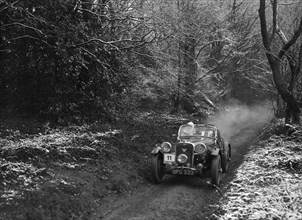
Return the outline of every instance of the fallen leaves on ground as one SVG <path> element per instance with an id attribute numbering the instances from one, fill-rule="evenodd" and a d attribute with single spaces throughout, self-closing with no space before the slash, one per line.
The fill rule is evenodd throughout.
<path id="1" fill-rule="evenodd" d="M 252 146 L 243 163 L 238 169 L 236 177 L 231 183 L 229 189 L 221 203 L 224 214 L 216 217 L 221 220 L 254 219 L 291 220 L 302 219 L 302 145 L 298 134 L 302 134 L 302 130 L 300 126 L 291 136 L 277 135 L 273 135 L 267 140 L 260 142 L 257 146 Z"/>
<path id="2" fill-rule="evenodd" d="M 79 126 L 49 127 L 48 123 L 44 125 L 34 121 L 26 122 L 16 119 L 12 121 L 8 120 L 0 124 L 0 219 L 86 219 L 92 216 L 98 206 L 104 202 L 103 200 L 107 195 L 128 192 L 134 189 L 138 183 L 149 181 L 150 153 L 155 144 L 167 139 L 176 139 L 170 135 L 177 132 L 178 126 L 188 120 L 180 116 L 173 116 L 166 114 L 155 114 L 151 112 L 143 112 L 127 118 L 115 125 L 98 122 Z"/>

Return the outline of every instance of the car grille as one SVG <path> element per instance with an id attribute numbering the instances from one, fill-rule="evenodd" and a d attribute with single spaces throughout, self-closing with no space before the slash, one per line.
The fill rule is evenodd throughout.
<path id="1" fill-rule="evenodd" d="M 190 167 L 192 165 L 193 161 L 193 152 L 194 154 L 193 149 L 194 151 L 193 146 L 193 145 L 189 143 L 178 143 L 176 146 L 176 158 L 181 154 L 185 154 L 188 158 L 188 159 L 184 164 L 190 163 Z"/>

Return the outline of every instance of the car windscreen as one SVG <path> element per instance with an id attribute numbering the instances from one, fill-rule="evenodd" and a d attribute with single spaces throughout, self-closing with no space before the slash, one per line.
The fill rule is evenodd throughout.
<path id="1" fill-rule="evenodd" d="M 203 125 L 193 125 L 195 126 L 188 125 L 184 125 L 182 126 L 181 126 L 178 133 L 179 137 L 179 138 L 193 136 L 198 137 L 215 138 L 215 132 L 214 128 L 205 126 Z"/>

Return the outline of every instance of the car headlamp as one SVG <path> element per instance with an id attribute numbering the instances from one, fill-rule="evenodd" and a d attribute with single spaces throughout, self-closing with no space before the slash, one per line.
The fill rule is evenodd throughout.
<path id="1" fill-rule="evenodd" d="M 168 142 L 164 142 L 161 144 L 161 148 L 162 152 L 166 153 L 170 152 L 170 151 L 172 147 L 170 143 Z"/>
<path id="2" fill-rule="evenodd" d="M 184 154 L 179 154 L 177 158 L 177 162 L 181 163 L 185 163 L 187 161 L 188 157 Z"/>
<path id="3" fill-rule="evenodd" d="M 195 146 L 195 152 L 200 154 L 205 152 L 207 148 L 205 144 L 202 143 Z"/>

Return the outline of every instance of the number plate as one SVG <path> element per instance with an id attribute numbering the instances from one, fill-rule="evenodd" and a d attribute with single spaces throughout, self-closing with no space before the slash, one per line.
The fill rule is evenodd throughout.
<path id="1" fill-rule="evenodd" d="M 174 169 L 173 171 L 172 169 L 172 174 L 187 175 L 194 175 L 194 172 L 192 170 L 184 169 Z"/>
<path id="2" fill-rule="evenodd" d="M 176 155 L 167 153 L 165 154 L 164 155 L 164 163 L 176 162 L 175 161 L 175 156 Z"/>

